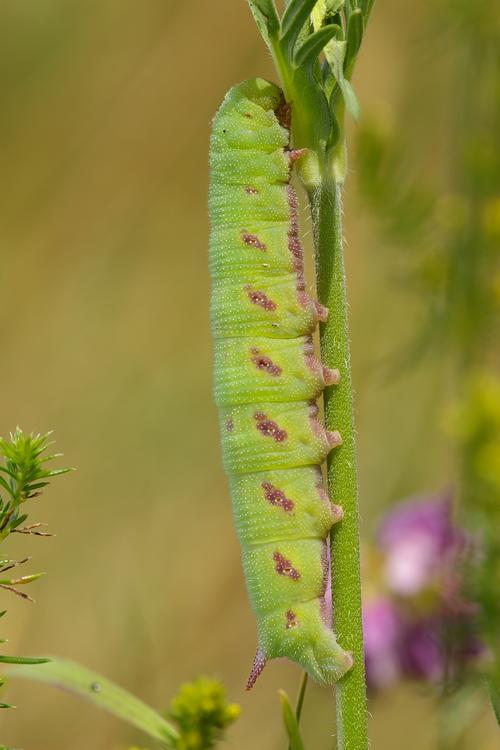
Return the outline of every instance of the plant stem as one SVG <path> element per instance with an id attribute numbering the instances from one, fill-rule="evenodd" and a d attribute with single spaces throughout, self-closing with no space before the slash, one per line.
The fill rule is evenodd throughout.
<path id="1" fill-rule="evenodd" d="M 299 725 L 308 681 L 308 674 L 305 670 L 302 674 L 296 703 L 295 712 L 297 730 Z M 293 744 L 289 743 L 288 750 L 292 750 L 292 745 Z"/>
<path id="2" fill-rule="evenodd" d="M 318 295 L 320 302 L 329 308 L 328 321 L 321 326 L 320 333 L 322 360 L 327 366 L 340 369 L 340 383 L 325 390 L 325 417 L 327 429 L 340 431 L 343 441 L 342 445 L 331 452 L 328 461 L 328 486 L 331 500 L 343 507 L 344 519 L 333 528 L 331 536 L 332 590 L 334 625 L 340 645 L 353 653 L 354 667 L 338 684 L 336 691 L 337 719 L 337 750 L 364 750 L 368 747 L 367 732 L 367 713 L 362 630 L 358 502 L 355 439 L 347 306 L 342 235 L 341 183 L 325 179 L 318 187 L 309 193 L 312 214 L 316 257 Z"/>
<path id="3" fill-rule="evenodd" d="M 304 671 L 302 675 L 299 691 L 296 704 L 296 708 L 295 712 L 298 724 L 300 721 L 303 706 L 307 684 L 308 684 L 308 673 Z"/>

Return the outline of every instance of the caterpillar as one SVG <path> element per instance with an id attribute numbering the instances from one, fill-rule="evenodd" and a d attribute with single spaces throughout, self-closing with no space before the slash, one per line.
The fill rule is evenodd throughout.
<path id="1" fill-rule="evenodd" d="M 342 441 L 338 432 L 327 432 L 318 419 L 316 400 L 325 386 L 338 382 L 339 372 L 323 365 L 315 358 L 312 334 L 319 321 L 325 320 L 329 311 L 308 296 L 305 283 L 303 253 L 299 237 L 297 196 L 290 182 L 291 167 L 304 153 L 290 148 L 290 110 L 279 87 L 262 79 L 252 79 L 230 88 L 214 119 L 211 138 L 209 204 L 211 225 L 209 259 L 212 281 L 211 320 L 215 351 L 214 382 L 215 400 L 219 410 L 223 462 L 229 481 L 234 517 L 250 601 L 257 620 L 258 648 L 247 684 L 250 690 L 269 659 L 285 656 L 303 667 L 318 684 L 330 685 L 352 667 L 352 655 L 340 647 L 331 628 L 331 614 L 325 596 L 330 568 L 328 534 L 333 524 L 342 518 L 342 510 L 328 499 L 320 466 L 330 450 Z"/>

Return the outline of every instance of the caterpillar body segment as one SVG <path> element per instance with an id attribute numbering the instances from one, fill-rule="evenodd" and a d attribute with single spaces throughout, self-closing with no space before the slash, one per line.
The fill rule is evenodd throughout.
<path id="1" fill-rule="evenodd" d="M 228 474 L 254 472 L 262 470 L 293 468 L 299 466 L 319 465 L 325 460 L 332 446 L 338 442 L 337 434 L 327 432 L 316 418 L 315 406 L 308 402 L 285 402 L 269 404 L 251 404 L 220 408 L 222 453 L 224 466 Z"/>
<path id="2" fill-rule="evenodd" d="M 315 357 L 311 333 L 328 312 L 306 293 L 302 248 L 298 236 L 297 199 L 290 182 L 290 168 L 302 152 L 290 151 L 287 109 L 280 89 L 262 79 L 252 79 L 230 89 L 214 120 L 211 141 L 211 177 L 209 201 L 211 223 L 210 266 L 212 277 L 211 319 L 215 345 L 215 399 L 219 409 L 223 461 L 229 480 L 236 528 L 240 541 L 247 588 L 258 626 L 258 649 L 247 687 L 252 686 L 269 658 L 287 657 L 301 665 L 318 683 L 328 685 L 339 679 L 352 665 L 352 656 L 338 645 L 331 627 L 331 612 L 325 597 L 330 568 L 328 536 L 332 525 L 343 517 L 340 507 L 332 505 L 325 491 L 320 466 L 330 450 L 342 442 L 338 433 L 327 431 L 318 419 L 315 401 L 325 386 L 338 382 L 338 371 L 323 366 Z"/>
<path id="3" fill-rule="evenodd" d="M 302 401 L 317 397 L 325 386 L 329 375 L 315 358 L 311 337 L 300 337 L 296 339 L 270 339 L 265 337 L 253 337 L 252 345 L 249 349 L 247 337 L 218 340 L 215 364 L 215 398 L 218 403 L 245 404 L 259 402 L 282 402 L 285 390 L 289 401 Z"/>

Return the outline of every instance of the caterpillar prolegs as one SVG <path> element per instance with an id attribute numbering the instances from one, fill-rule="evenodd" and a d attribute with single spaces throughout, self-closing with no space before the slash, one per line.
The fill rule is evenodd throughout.
<path id="1" fill-rule="evenodd" d="M 297 197 L 289 181 L 292 164 L 302 153 L 289 149 L 288 111 L 280 88 L 259 78 L 232 87 L 214 118 L 211 142 L 211 176 L 209 203 L 211 223 L 210 264 L 212 279 L 212 328 L 215 341 L 215 399 L 219 409 L 223 461 L 229 480 L 234 514 L 249 595 L 258 624 L 258 649 L 247 686 L 251 688 L 269 658 L 287 657 L 301 665 L 318 683 L 326 685 L 338 680 L 352 665 L 352 656 L 337 645 L 325 597 L 329 568 L 328 530 L 343 515 L 339 507 L 332 505 L 325 491 L 320 466 L 330 450 L 341 442 L 339 433 L 326 431 L 318 420 L 315 400 L 324 387 L 338 381 L 338 371 L 325 367 L 315 358 L 311 335 L 319 320 L 326 320 L 327 310 L 308 296 L 304 280 L 303 255 L 298 233 Z"/>

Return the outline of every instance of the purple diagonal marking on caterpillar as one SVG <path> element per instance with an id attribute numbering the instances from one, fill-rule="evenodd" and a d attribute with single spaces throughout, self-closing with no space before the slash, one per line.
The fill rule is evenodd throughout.
<path id="1" fill-rule="evenodd" d="M 297 195 L 294 189 L 291 185 L 287 185 L 287 191 L 288 203 L 290 210 L 290 225 L 289 234 L 293 235 L 294 237 L 298 237 L 298 202 Z"/>
<path id="2" fill-rule="evenodd" d="M 292 566 L 291 561 L 285 558 L 278 550 L 273 553 L 273 559 L 275 562 L 275 569 L 278 574 L 284 576 L 288 577 L 292 580 L 299 580 L 301 576 L 299 571 Z"/>
<path id="3" fill-rule="evenodd" d="M 287 185 L 287 194 L 290 213 L 290 224 L 288 232 L 288 248 L 294 259 L 294 269 L 299 276 L 302 276 L 304 266 L 303 257 L 303 251 L 298 234 L 298 203 L 296 193 L 292 185 Z"/>
<path id="4" fill-rule="evenodd" d="M 299 272 L 303 271 L 303 254 L 302 247 L 298 238 L 292 235 L 289 235 L 288 240 L 288 248 L 294 257 L 295 263 L 295 270 Z"/>
<path id="5" fill-rule="evenodd" d="M 322 595 L 323 597 L 327 589 L 330 566 L 330 551 L 329 547 L 328 538 L 323 542 L 323 545 L 321 551 L 321 557 L 322 579 Z"/>
<path id="6" fill-rule="evenodd" d="M 286 497 L 285 493 L 268 482 L 263 482 L 261 486 L 262 486 L 266 500 L 272 505 L 281 507 L 285 511 L 289 512 L 293 510 L 294 506 L 294 502 L 290 499 Z"/>
<path id="7" fill-rule="evenodd" d="M 251 302 L 256 305 L 260 306 L 267 311 L 272 311 L 276 310 L 277 304 L 267 297 L 267 296 L 264 292 L 256 290 L 255 291 L 248 287 L 246 287 L 247 294 Z"/>
<path id="8" fill-rule="evenodd" d="M 258 349 L 252 347 L 251 351 L 252 357 L 251 361 L 255 364 L 258 369 L 265 370 L 271 375 L 275 377 L 280 376 L 282 372 L 282 368 L 275 364 L 269 357 L 262 355 Z"/>
<path id="9" fill-rule="evenodd" d="M 264 436 L 273 438 L 277 442 L 284 442 L 288 436 L 287 432 L 279 427 L 275 422 L 267 418 L 267 416 L 261 412 L 256 412 L 253 417 L 257 422 L 256 427 Z"/>
<path id="10" fill-rule="evenodd" d="M 323 568 L 323 574 L 324 590 L 322 596 L 319 597 L 320 611 L 321 616 L 325 625 L 331 627 L 333 611 L 332 602 L 331 573 L 331 553 L 329 544 L 325 542 L 326 550 L 323 550 L 322 559 L 323 562 L 323 554 L 326 554 L 326 576 Z"/>
<path id="11" fill-rule="evenodd" d="M 245 232 L 242 232 L 242 239 L 245 244 L 249 246 L 260 250 L 265 251 L 267 248 L 266 244 L 261 241 L 257 236 L 257 235 Z"/>
<path id="12" fill-rule="evenodd" d="M 300 625 L 300 623 L 297 619 L 295 612 L 292 611 L 294 610 L 289 609 L 286 613 L 286 629 L 290 629 L 296 627 Z"/>

